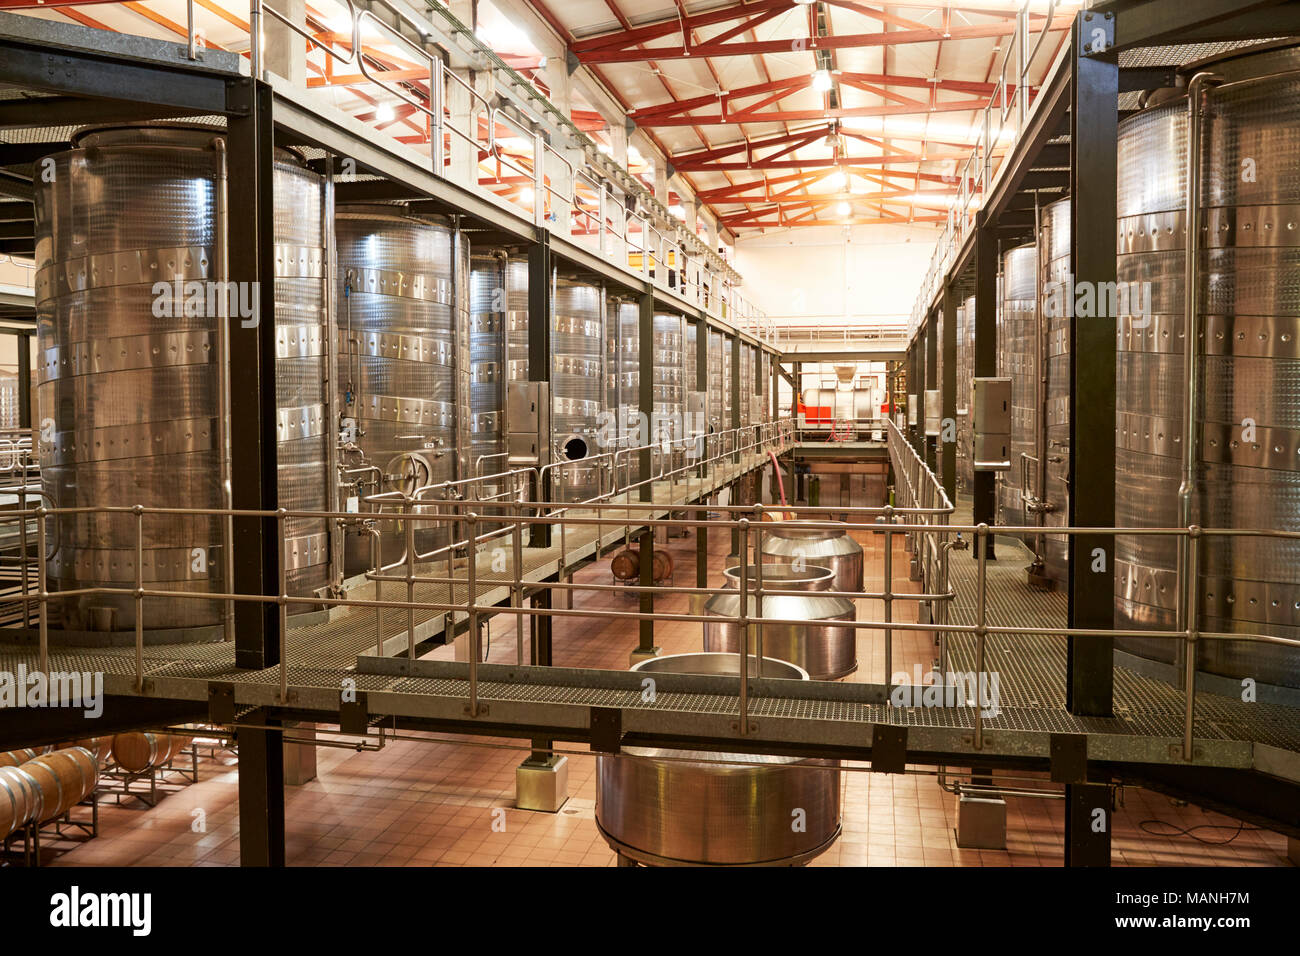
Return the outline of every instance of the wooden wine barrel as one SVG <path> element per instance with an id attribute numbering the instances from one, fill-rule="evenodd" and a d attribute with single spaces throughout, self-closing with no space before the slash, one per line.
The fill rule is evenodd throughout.
<path id="1" fill-rule="evenodd" d="M 38 751 L 30 748 L 5 752 L 0 752 L 0 767 L 13 766 L 18 766 L 38 756 Z"/>
<path id="2" fill-rule="evenodd" d="M 635 581 L 640 576 L 640 553 L 638 549 L 627 548 L 617 554 L 611 561 L 611 572 L 616 579 L 622 581 Z M 663 582 L 671 577 L 674 565 L 670 552 L 656 549 L 652 557 L 652 576 L 654 582 Z"/>
<path id="3" fill-rule="evenodd" d="M 35 794 L 27 775 L 16 766 L 7 765 L 0 768 L 0 840 L 8 836 L 22 827 L 31 819 L 35 809 Z"/>
<path id="4" fill-rule="evenodd" d="M 31 818 L 41 824 L 61 816 L 93 791 L 98 781 L 98 767 L 93 755 L 82 747 L 71 747 L 40 756 L 22 765 L 19 769 L 27 775 L 36 793 L 36 806 Z"/>
<path id="5" fill-rule="evenodd" d="M 82 747 L 91 752 L 101 764 L 105 761 L 111 752 L 113 736 L 101 736 L 75 740 L 72 745 Z"/>
<path id="6" fill-rule="evenodd" d="M 111 744 L 111 751 L 114 761 L 123 769 L 131 773 L 141 773 L 152 768 L 163 766 L 189 744 L 191 737 L 148 732 L 132 732 L 113 736 Z"/>
<path id="7" fill-rule="evenodd" d="M 638 577 L 640 572 L 640 559 L 638 550 L 631 548 L 626 548 L 615 555 L 611 562 L 611 571 L 616 580 L 623 581 L 629 581 Z"/>
<path id="8" fill-rule="evenodd" d="M 652 565 L 653 581 L 662 582 L 668 580 L 672 575 L 674 564 L 670 553 L 664 550 L 655 550 L 652 559 Z"/>

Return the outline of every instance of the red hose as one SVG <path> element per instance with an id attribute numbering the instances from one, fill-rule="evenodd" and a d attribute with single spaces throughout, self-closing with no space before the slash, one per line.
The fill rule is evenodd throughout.
<path id="1" fill-rule="evenodd" d="M 780 501 L 782 505 L 787 505 L 782 476 L 780 467 L 774 451 L 769 450 L 769 456 L 773 464 L 776 475 L 780 497 Z"/>

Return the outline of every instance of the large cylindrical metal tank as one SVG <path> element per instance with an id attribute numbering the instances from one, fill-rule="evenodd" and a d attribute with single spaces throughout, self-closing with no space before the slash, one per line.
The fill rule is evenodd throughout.
<path id="1" fill-rule="evenodd" d="M 471 409 L 469 449 L 470 475 L 474 477 L 497 474 L 507 470 L 504 454 L 504 390 L 507 373 L 506 358 L 507 297 L 505 284 L 508 255 L 502 250 L 475 252 L 471 257 L 469 347 L 470 351 Z M 495 486 L 485 486 L 477 491 L 481 498 L 496 491 Z"/>
<path id="2" fill-rule="evenodd" d="M 606 400 L 604 296 L 599 284 L 557 276 L 552 299 L 552 427 L 556 461 L 579 463 L 603 453 L 598 436 Z M 554 500 L 569 502 L 587 500 L 601 493 L 601 464 L 567 464 L 555 469 Z"/>
<path id="3" fill-rule="evenodd" d="M 381 492 L 409 492 L 462 477 L 457 446 L 469 429 L 470 409 L 462 407 L 462 380 L 470 382 L 465 360 L 468 353 L 468 261 L 458 262 L 458 249 L 468 248 L 449 219 L 411 215 L 401 206 L 340 206 L 335 215 L 340 293 L 336 323 L 339 333 L 341 418 L 356 421 L 356 442 L 367 462 L 381 470 Z M 397 521 L 384 525 L 383 561 L 392 561 L 401 556 L 406 533 Z M 443 546 L 451 539 L 448 526 L 418 525 L 418 549 Z M 369 542 L 349 535 L 348 564 L 352 571 L 370 565 Z M 445 491 L 427 495 L 432 503 L 447 498 Z M 432 513 L 441 505 L 431 503 L 420 510 Z M 466 440 L 464 457 L 468 460 L 472 446 Z"/>
<path id="4" fill-rule="evenodd" d="M 508 381 L 527 381 L 529 377 L 529 300 L 529 283 L 528 262 L 526 256 L 512 252 L 508 254 L 504 269 L 504 277 L 506 300 L 507 356 L 508 365 L 507 374 Z"/>
<path id="5" fill-rule="evenodd" d="M 829 567 L 835 575 L 830 590 L 838 592 L 863 592 L 863 547 L 845 531 L 801 527 L 798 522 L 776 522 L 763 525 L 762 560 L 780 563 Z"/>
<path id="6" fill-rule="evenodd" d="M 1041 462 L 1031 465 L 1032 488 L 1042 487 L 1043 525 L 1048 528 L 1067 526 L 1069 510 L 1069 483 L 1068 479 L 1070 436 L 1069 417 L 1070 393 L 1070 303 L 1073 299 L 1070 227 L 1070 202 L 1068 198 L 1050 204 L 1041 211 L 1039 243 L 1040 281 L 1040 313 L 1046 336 L 1042 348 L 1046 362 L 1039 435 Z M 1046 533 L 1044 537 L 1042 557 L 1048 576 L 1060 584 L 1066 583 L 1068 576 L 1068 535 Z"/>
<path id="7" fill-rule="evenodd" d="M 1208 66 L 1225 81 L 1207 92 L 1199 162 L 1201 230 L 1197 260 L 1198 310 L 1195 331 L 1201 357 L 1196 367 L 1200 414 L 1193 430 L 1199 447 L 1193 476 L 1192 522 L 1206 528 L 1300 531 L 1300 334 L 1300 294 L 1293 279 L 1300 269 L 1300 175 L 1295 160 L 1300 151 L 1300 55 L 1295 47 L 1223 60 Z M 1125 119 L 1120 125 L 1118 194 L 1119 286 L 1135 282 L 1119 300 L 1117 371 L 1116 525 L 1178 527 L 1187 395 L 1184 367 L 1188 101 L 1182 94 Z M 1300 541 L 1261 537 L 1204 537 L 1197 583 L 1203 630 L 1300 638 Z M 1116 553 L 1116 625 L 1123 628 L 1172 628 L 1177 621 L 1177 542 L 1174 537 L 1120 537 Z M 1300 652 L 1282 645 L 1214 640 L 1199 642 L 1198 670 L 1230 679 L 1251 678 L 1256 684 L 1300 688 Z M 1183 642 L 1119 638 L 1117 648 L 1182 667 Z"/>
<path id="8" fill-rule="evenodd" d="M 835 573 L 829 568 L 808 563 L 797 568 L 793 564 L 765 562 L 761 568 L 764 590 L 807 591 L 808 595 L 764 595 L 761 615 L 770 618 L 802 621 L 798 624 L 764 624 L 762 628 L 762 655 L 797 664 L 815 680 L 837 680 L 857 669 L 856 628 L 839 623 L 856 621 L 856 607 L 850 599 L 815 594 L 831 588 Z M 724 570 L 727 588 L 737 590 L 712 596 L 704 605 L 704 613 L 720 619 L 703 624 L 704 651 L 738 654 L 741 643 L 741 629 L 736 620 L 741 605 L 739 592 L 740 567 Z M 759 582 L 756 566 L 747 567 L 748 616 L 759 616 L 759 603 L 753 592 Z M 747 653 L 758 654 L 758 626 L 749 624 Z"/>
<path id="9" fill-rule="evenodd" d="M 1036 398 L 1037 299 L 1038 295 L 1037 246 L 1031 243 L 1010 249 L 1004 254 L 1001 298 L 1002 312 L 998 338 L 999 375 L 1011 377 L 1011 404 L 1010 469 L 999 474 L 996 484 L 1000 524 L 1017 526 L 1026 524 L 1026 514 L 1022 499 L 1022 455 L 1035 453 Z"/>
<path id="10" fill-rule="evenodd" d="M 625 747 L 618 756 L 598 756 L 596 820 L 602 835 L 612 848 L 625 858 L 652 865 L 789 865 L 806 863 L 830 847 L 840 834 L 839 762 L 801 758 Z M 631 669 L 648 675 L 669 673 L 735 676 L 739 674 L 739 655 L 698 653 L 649 658 Z M 763 661 L 764 678 L 808 679 L 807 672 L 788 662 L 768 658 Z M 804 828 L 791 826 L 794 811 L 803 811 Z M 748 657 L 749 675 L 755 676 L 757 660 Z"/>
<path id="11" fill-rule="evenodd" d="M 653 344 L 654 404 L 651 437 L 656 442 L 679 442 L 683 437 L 684 399 L 683 376 L 683 318 L 679 315 L 668 313 L 655 313 L 653 320 Z M 684 450 L 676 445 L 670 462 L 666 463 L 666 470 L 674 471 L 684 465 Z"/>
<path id="12" fill-rule="evenodd" d="M 708 332 L 707 355 L 707 379 L 708 383 L 707 406 L 708 432 L 718 434 L 730 428 L 729 419 L 725 418 L 724 401 L 724 349 L 725 341 L 720 331 L 710 328 Z M 708 453 L 710 457 L 720 454 L 723 450 L 720 437 L 709 441 Z"/>
<path id="13" fill-rule="evenodd" d="M 609 409 L 615 417 L 612 423 L 617 426 L 617 434 L 611 432 L 606 445 L 637 447 L 649 436 L 640 436 L 640 305 L 637 298 L 624 295 L 610 295 L 607 300 L 609 390 L 607 399 Z"/>
<path id="14" fill-rule="evenodd" d="M 88 129 L 74 136 L 72 149 L 53 156 L 52 176 L 38 178 L 35 191 L 36 280 L 43 484 L 56 506 L 229 507 L 223 490 L 222 341 L 228 323 L 257 321 L 256 291 L 223 286 L 224 135 L 210 127 L 160 126 Z M 330 502 L 328 360 L 326 277 L 326 198 L 322 180 L 289 151 L 277 150 L 274 161 L 279 504 L 292 510 L 326 510 Z M 145 515 L 142 579 L 147 588 L 201 593 L 227 590 L 225 523 L 216 516 Z M 131 514 L 62 515 L 52 526 L 55 538 L 49 576 L 55 589 L 135 586 L 137 525 Z M 324 519 L 292 518 L 285 523 L 289 593 L 310 596 L 331 582 L 327 528 Z M 143 603 L 146 629 L 190 628 L 193 636 L 220 636 L 222 602 L 147 598 Z M 62 600 L 63 624 L 70 630 L 130 629 L 135 623 L 135 603 L 129 595 Z"/>
<path id="15" fill-rule="evenodd" d="M 957 311 L 956 375 L 957 379 L 957 476 L 958 488 L 969 494 L 973 493 L 973 379 L 975 298 L 967 297 Z"/>
<path id="16" fill-rule="evenodd" d="M 734 377 L 739 373 L 734 367 L 732 349 L 734 340 L 729 336 L 724 336 L 722 342 L 722 430 L 727 433 L 722 445 L 722 452 L 732 452 L 736 447 L 734 407 L 732 394 Z"/>

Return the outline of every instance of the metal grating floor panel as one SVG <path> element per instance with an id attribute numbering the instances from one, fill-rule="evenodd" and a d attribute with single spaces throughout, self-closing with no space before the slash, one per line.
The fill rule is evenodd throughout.
<path id="1" fill-rule="evenodd" d="M 994 728 L 1009 715 L 1041 726 L 1060 720 L 1064 726 L 1079 719 L 1065 713 L 1066 636 L 996 635 L 986 640 L 986 668 L 999 673 L 999 694 L 1004 716 L 987 722 Z M 1062 587 L 1046 593 L 1028 587 L 1025 572 L 1033 557 L 1024 544 L 999 536 L 997 560 L 986 563 L 988 626 L 1067 627 L 1068 597 Z M 1195 736 L 1210 739 L 1256 741 L 1300 753 L 1300 711 L 1280 705 L 1244 702 L 1201 691 L 1196 694 Z M 1120 666 L 1114 668 L 1114 720 L 1123 722 L 1105 732 L 1182 737 L 1185 699 L 1180 689 Z M 950 579 L 956 593 L 948 623 L 974 626 L 977 568 L 972 549 L 950 552 Z M 948 667 L 953 672 L 973 672 L 977 669 L 974 634 L 948 635 Z M 968 501 L 953 517 L 953 524 L 972 524 Z"/>

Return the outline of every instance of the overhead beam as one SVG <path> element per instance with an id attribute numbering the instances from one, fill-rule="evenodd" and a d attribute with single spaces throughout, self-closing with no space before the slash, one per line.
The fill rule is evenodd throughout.
<path id="1" fill-rule="evenodd" d="M 610 46 L 575 53 L 582 64 L 620 63 L 710 57 L 749 56 L 767 54 L 789 54 L 792 49 L 792 38 L 719 43 L 711 41 L 692 45 L 689 38 L 680 44 L 633 49 Z M 1016 29 L 1015 22 L 1003 20 L 996 23 L 943 28 L 931 28 L 821 37 L 817 41 L 817 48 L 823 50 L 885 47 L 911 44 L 952 41 L 966 39 L 999 38 L 1013 35 Z M 1070 17 L 1058 17 L 1053 19 L 1050 29 L 1063 29 L 1071 23 Z M 1041 29 L 1041 24 L 1031 25 L 1031 31 Z M 1042 17 L 1032 18 L 1041 22 Z"/>

